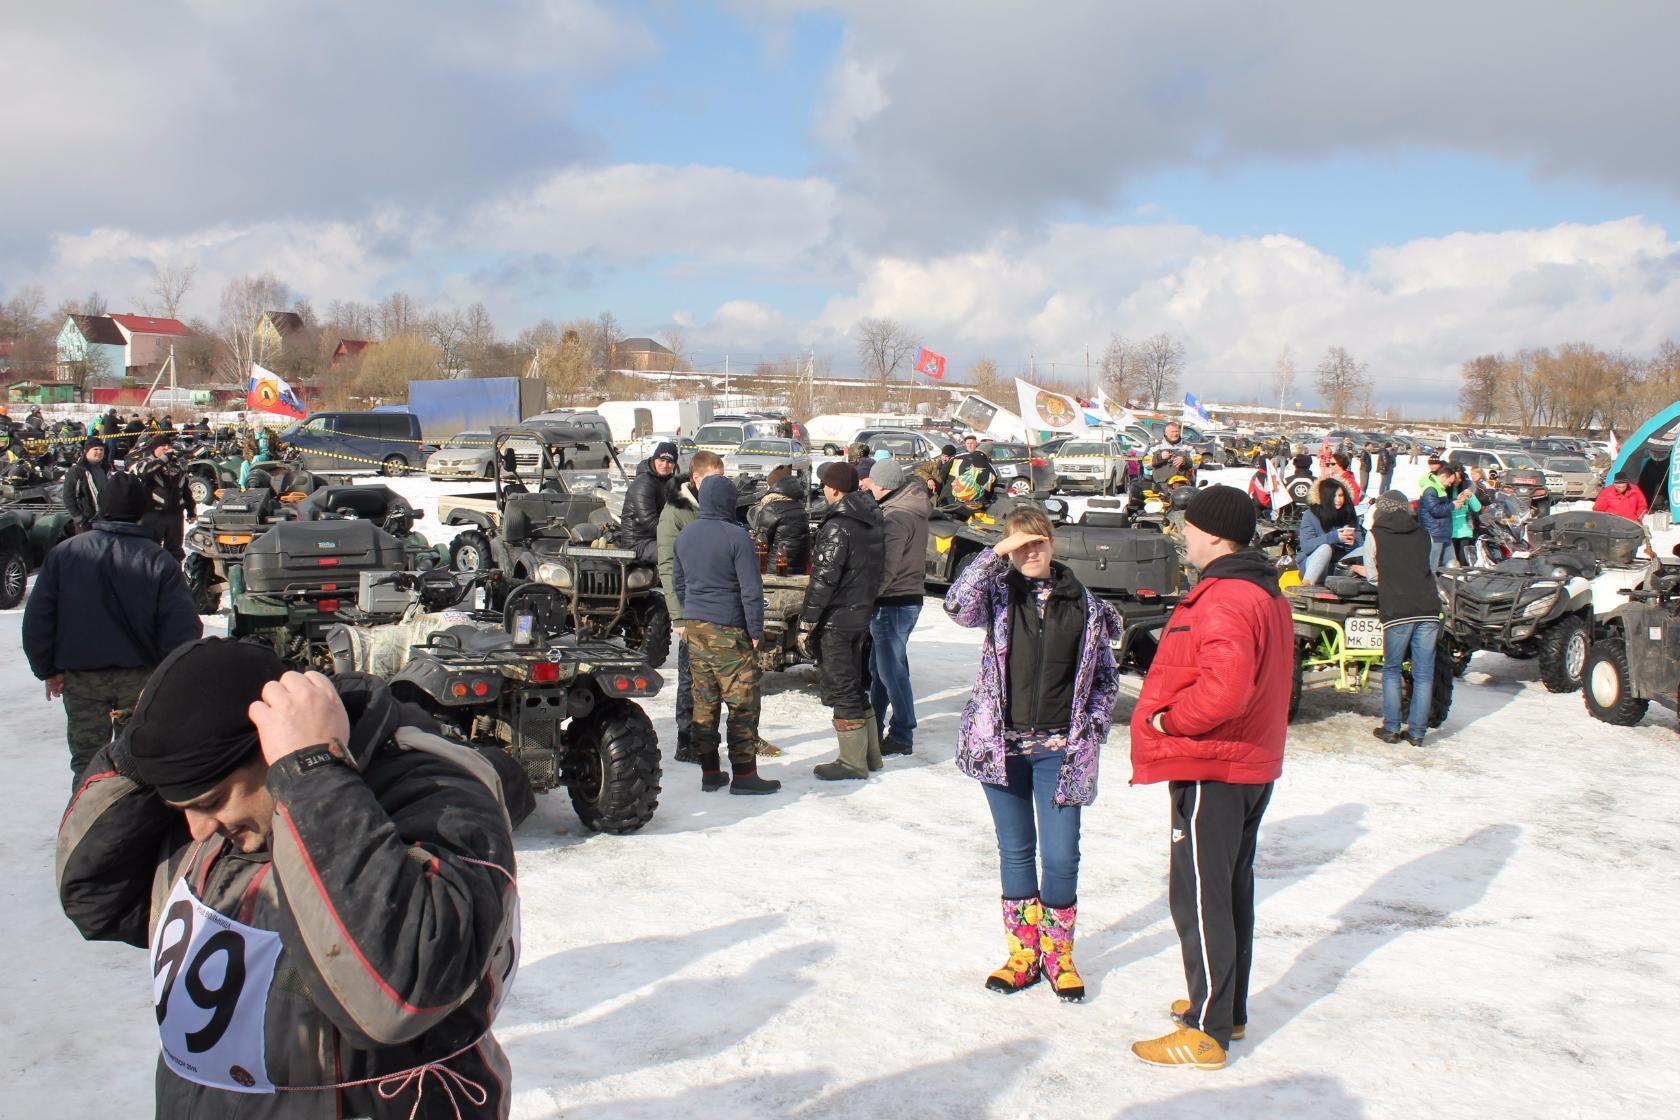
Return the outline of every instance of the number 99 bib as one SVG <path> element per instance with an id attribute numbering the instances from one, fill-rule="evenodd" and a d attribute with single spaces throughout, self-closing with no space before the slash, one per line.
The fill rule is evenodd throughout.
<path id="1" fill-rule="evenodd" d="M 155 1005 L 163 1052 L 170 1068 L 181 1077 L 209 1087 L 248 1093 L 271 1093 L 276 1090 L 266 1075 L 264 1036 L 266 1000 L 282 945 L 279 933 L 247 926 L 206 907 L 191 893 L 184 878 L 177 882 L 152 937 L 151 960 Z"/>

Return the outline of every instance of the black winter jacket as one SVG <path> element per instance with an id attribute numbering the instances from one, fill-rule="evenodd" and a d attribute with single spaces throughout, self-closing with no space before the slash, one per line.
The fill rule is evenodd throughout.
<path id="1" fill-rule="evenodd" d="M 153 512 L 178 516 L 183 513 L 189 518 L 196 518 L 196 508 L 188 485 L 189 475 L 177 458 L 158 459 L 154 457 L 146 461 L 137 472 L 147 486 L 148 508 Z"/>
<path id="2" fill-rule="evenodd" d="M 809 561 L 811 535 L 803 487 L 799 479 L 791 477 L 780 480 L 749 512 L 748 524 L 754 536 L 765 543 L 772 570 L 775 570 L 775 559 L 779 552 L 786 552 L 789 573 L 803 573 Z"/>
<path id="3" fill-rule="evenodd" d="M 858 490 L 844 495 L 840 502 L 830 508 L 819 525 L 813 547 L 812 570 L 801 613 L 801 623 L 813 626 L 832 626 L 839 629 L 858 630 L 867 628 L 883 577 L 883 516 L 874 499 Z"/>
<path id="4" fill-rule="evenodd" d="M 193 606 L 180 566 L 138 524 L 96 521 L 91 532 L 79 534 L 50 550 L 27 600 L 22 626 L 22 643 L 33 673 L 43 680 L 65 670 L 84 671 L 117 668 L 151 668 L 176 647 L 202 637 L 202 624 Z"/>
<path id="5" fill-rule="evenodd" d="M 1032 583 L 1011 566 L 1004 579 L 1008 590 L 1008 648 L 1005 714 L 1008 727 L 1021 730 L 1058 731 L 1068 728 L 1087 619 L 1085 588 L 1065 565 L 1052 563 L 1052 591 L 1041 619 Z"/>
<path id="6" fill-rule="evenodd" d="M 92 464 L 84 457 L 71 467 L 65 476 L 62 493 L 64 505 L 79 529 L 84 529 L 99 516 L 98 503 L 108 477 L 106 463 Z"/>
<path id="7" fill-rule="evenodd" d="M 626 547 L 633 549 L 648 563 L 657 562 L 657 531 L 660 515 L 670 495 L 670 480 L 653 473 L 654 460 L 650 458 L 643 462 L 627 487 L 620 516 L 620 538 Z"/>
<path id="8" fill-rule="evenodd" d="M 1378 511 L 1373 522 L 1379 615 L 1384 624 L 1435 619 L 1441 615 L 1441 601 L 1434 574 L 1429 567 L 1430 537 L 1409 509 Z"/>
<path id="9" fill-rule="evenodd" d="M 208 1087 L 178 1075 L 160 1054 L 155 1081 L 157 1117 L 239 1116 L 251 1120 L 309 1120 L 325 1116 L 507 1117 L 510 1104 L 510 1066 L 489 1028 L 514 968 L 518 900 L 512 839 L 495 775 L 471 749 L 436 736 L 436 725 L 420 709 L 393 701 L 383 681 L 350 673 L 333 679 L 351 719 L 347 763 L 305 765 L 303 751 L 269 767 L 266 787 L 276 803 L 268 849 L 244 854 L 218 837 L 194 843 L 183 816 L 134 779 L 123 739 L 97 753 L 58 830 L 57 880 L 62 908 L 84 937 L 146 947 L 157 932 L 170 891 L 182 878 L 205 907 L 280 937 L 280 953 L 267 989 L 258 991 L 264 1070 L 277 1085 L 308 1087 L 367 1082 L 343 1088 L 255 1095 Z M 380 1078 L 448 1057 L 446 1069 L 480 1086 L 488 1099 L 472 1107 L 462 1086 L 437 1072 L 409 1080 Z"/>

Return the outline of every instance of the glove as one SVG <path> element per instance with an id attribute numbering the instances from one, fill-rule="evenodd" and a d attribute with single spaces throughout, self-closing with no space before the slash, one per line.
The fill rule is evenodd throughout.
<path id="1" fill-rule="evenodd" d="M 814 662 L 817 658 L 815 626 L 809 623 L 801 622 L 798 636 L 796 642 L 796 646 L 801 656 Z"/>

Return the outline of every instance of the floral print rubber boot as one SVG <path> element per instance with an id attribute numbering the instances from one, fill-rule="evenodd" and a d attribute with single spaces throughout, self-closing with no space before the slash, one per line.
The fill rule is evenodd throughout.
<path id="1" fill-rule="evenodd" d="M 992 972 L 984 983 L 987 989 L 1006 994 L 1017 992 L 1037 982 L 1041 976 L 1040 927 L 1042 912 L 1040 899 L 1034 897 L 1023 899 L 1002 899 L 1003 922 L 1010 956 L 1004 966 Z"/>
<path id="2" fill-rule="evenodd" d="M 1072 958 L 1077 909 L 1077 903 L 1064 908 L 1044 907 L 1041 924 L 1041 945 L 1043 970 L 1058 998 L 1067 1002 L 1082 1002 L 1086 990 Z"/>

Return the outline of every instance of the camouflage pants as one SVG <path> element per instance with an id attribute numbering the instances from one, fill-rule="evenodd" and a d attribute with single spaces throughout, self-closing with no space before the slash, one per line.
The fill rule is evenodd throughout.
<path id="1" fill-rule="evenodd" d="M 64 675 L 63 699 L 67 718 L 67 739 L 70 751 L 74 783 L 97 751 L 108 744 L 122 730 L 152 669 L 113 668 L 93 671 L 67 671 Z"/>
<path id="2" fill-rule="evenodd" d="M 720 747 L 719 722 L 722 706 L 728 706 L 727 727 L 729 756 L 732 763 L 746 763 L 755 760 L 760 709 L 760 672 L 751 639 L 745 629 L 691 620 L 685 622 L 693 705 L 692 747 L 703 759 Z"/>

